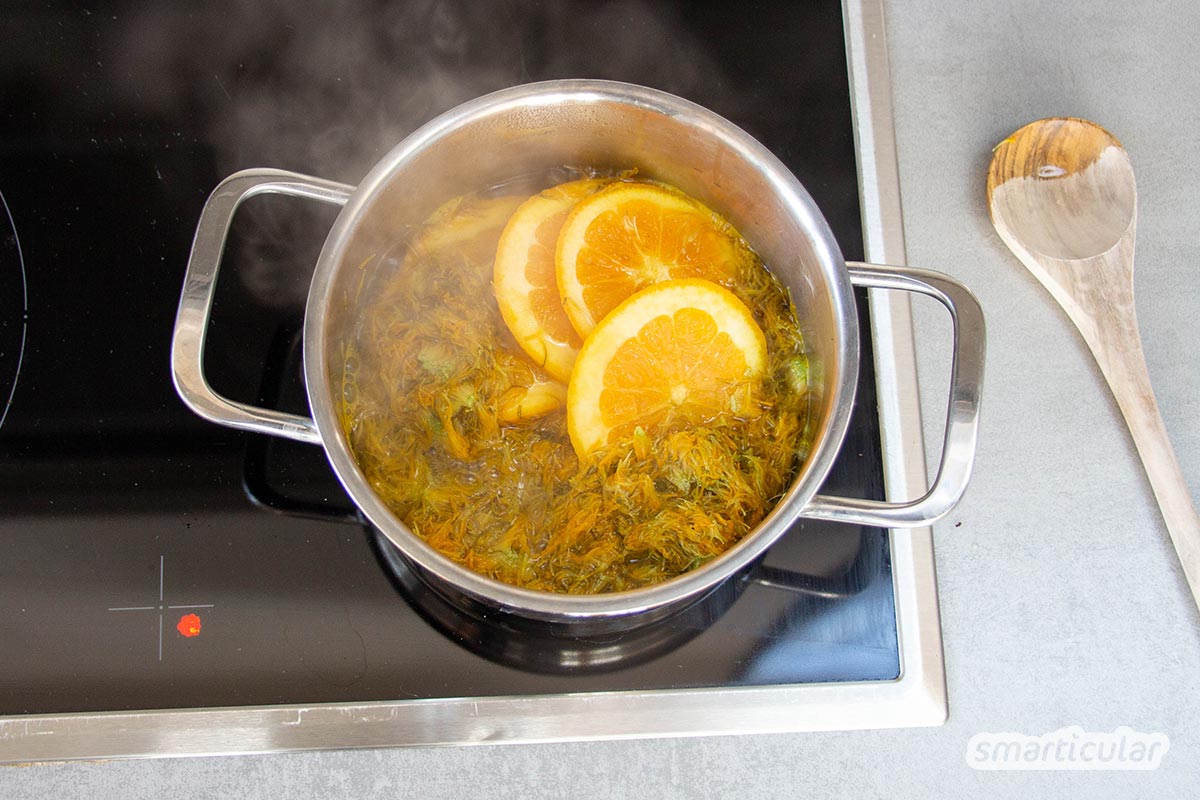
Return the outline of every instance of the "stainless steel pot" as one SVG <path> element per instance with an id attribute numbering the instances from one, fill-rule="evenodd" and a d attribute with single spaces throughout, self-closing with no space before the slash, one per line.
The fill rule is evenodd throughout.
<path id="1" fill-rule="evenodd" d="M 655 90 L 614 82 L 569 80 L 519 86 L 476 99 L 443 114 L 408 137 L 379 162 L 357 187 L 275 170 L 250 170 L 231 175 L 214 190 L 199 221 L 177 316 L 172 354 L 175 385 L 183 401 L 202 417 L 224 425 L 323 445 L 333 468 L 354 501 L 430 585 L 464 607 L 536 619 L 594 631 L 656 620 L 689 603 L 752 562 L 801 516 L 892 527 L 922 526 L 948 513 L 966 488 L 974 454 L 984 351 L 983 318 L 978 303 L 964 287 L 944 275 L 913 269 L 846 263 L 824 218 L 797 179 L 764 147 L 730 122 L 688 101 Z M 736 546 L 706 565 L 667 582 L 627 592 L 582 596 L 525 590 L 484 577 L 447 559 L 410 531 L 374 494 L 356 464 L 336 417 L 334 386 L 340 385 L 339 343 L 353 328 L 362 278 L 359 265 L 394 238 L 399 225 L 419 222 L 444 201 L 511 178 L 563 165 L 626 169 L 672 184 L 726 214 L 792 293 L 809 351 L 814 440 L 811 455 L 776 508 Z M 271 192 L 343 205 L 319 257 L 308 297 L 304 330 L 305 375 L 312 420 L 223 399 L 209 387 L 203 372 L 203 347 L 215 282 L 232 216 L 244 199 Z M 953 315 L 955 344 L 950 403 L 941 465 L 929 493 L 912 503 L 886 503 L 818 495 L 840 446 L 852 407 L 859 368 L 859 332 L 852 285 L 915 291 L 939 299 Z"/>

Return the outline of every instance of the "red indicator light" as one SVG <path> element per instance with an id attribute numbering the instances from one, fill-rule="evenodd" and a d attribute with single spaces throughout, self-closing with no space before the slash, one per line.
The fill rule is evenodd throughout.
<path id="1" fill-rule="evenodd" d="M 182 616 L 176 626 L 179 633 L 183 636 L 189 638 L 199 635 L 201 631 L 201 621 L 199 616 L 193 613 L 190 613 Z"/>

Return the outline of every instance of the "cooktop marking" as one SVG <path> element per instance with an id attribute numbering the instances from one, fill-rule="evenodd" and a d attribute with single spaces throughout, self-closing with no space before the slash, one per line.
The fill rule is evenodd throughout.
<path id="1" fill-rule="evenodd" d="M 106 610 L 113 612 L 140 611 L 158 611 L 158 660 L 163 661 L 163 647 L 164 611 L 170 609 L 181 609 L 214 608 L 215 604 L 188 604 L 170 605 L 164 604 L 165 570 L 165 555 L 160 555 L 159 564 L 159 593 L 157 605 L 110 607 Z M 197 619 L 196 633 L 200 632 Z M 181 635 L 187 635 L 181 629 Z"/>
<path id="2" fill-rule="evenodd" d="M 28 312 L 28 292 L 25 266 L 21 247 L 14 220 L 10 209 L 2 191 L 0 191 L 0 202 L 4 207 L 12 232 L 17 254 L 20 271 L 22 290 L 22 305 L 21 336 L 16 365 L 10 390 L 2 411 L 0 411 L 0 427 L 2 427 L 12 404 L 17 384 L 17 379 L 20 373 L 26 344 Z"/>

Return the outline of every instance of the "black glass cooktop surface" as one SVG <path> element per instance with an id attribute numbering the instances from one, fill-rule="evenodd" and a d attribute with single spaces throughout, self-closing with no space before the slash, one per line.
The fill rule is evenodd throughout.
<path id="1" fill-rule="evenodd" d="M 171 385 L 168 348 L 192 234 L 206 196 L 221 178 L 237 169 L 272 165 L 353 184 L 406 133 L 458 103 L 509 85 L 556 77 L 599 77 L 651 85 L 707 106 L 748 130 L 788 164 L 825 212 L 848 258 L 862 256 L 854 150 L 840 3 L 469 2 L 465 1 L 243 3 L 7 3 L 0 14 L 0 411 L 0 715 L 895 679 L 899 666 L 887 533 L 878 529 L 801 521 L 753 568 L 678 617 L 634 632 L 579 640 L 493 626 L 441 606 L 357 517 L 316 447 L 265 439 L 209 424 L 185 409 Z M 308 275 L 334 212 L 279 197 L 252 199 L 234 225 L 209 333 L 205 365 L 216 389 L 235 399 L 305 411 L 297 346 Z M 869 368 L 862 375 L 851 429 L 825 492 L 879 498 L 883 489 L 874 383 Z"/>

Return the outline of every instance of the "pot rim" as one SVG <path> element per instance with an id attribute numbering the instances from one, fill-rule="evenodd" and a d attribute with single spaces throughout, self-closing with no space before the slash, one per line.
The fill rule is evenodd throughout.
<path id="1" fill-rule="evenodd" d="M 823 483 L 839 451 L 849 420 L 859 369 L 858 317 L 845 261 L 829 225 L 806 190 L 779 159 L 741 128 L 702 106 L 663 91 L 616 81 L 568 79 L 524 84 L 481 96 L 441 114 L 405 138 L 376 164 L 356 188 L 335 221 L 318 259 L 308 297 L 304 326 L 304 370 L 310 409 L 328 458 L 338 478 L 367 518 L 416 566 L 505 611 L 552 621 L 584 620 L 637 614 L 688 599 L 732 576 L 757 558 L 795 522 Z M 809 236 L 829 290 L 837 347 L 828 371 L 835 375 L 827 423 L 814 439 L 813 448 L 801 471 L 771 512 L 729 550 L 702 566 L 667 581 L 636 589 L 603 594 L 577 595 L 526 589 L 489 578 L 447 558 L 410 530 L 376 495 L 363 476 L 340 429 L 329 380 L 325 335 L 326 309 L 331 301 L 335 275 L 360 218 L 405 163 L 459 127 L 497 114 L 566 102 L 612 102 L 635 105 L 685 122 L 718 139 L 736 157 L 752 164 Z"/>

